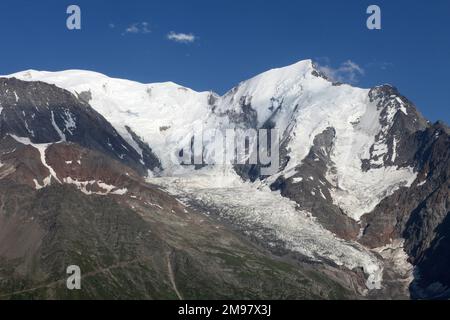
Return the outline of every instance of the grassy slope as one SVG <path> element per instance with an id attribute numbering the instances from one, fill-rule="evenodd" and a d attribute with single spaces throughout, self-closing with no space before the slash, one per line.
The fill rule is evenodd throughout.
<path id="1" fill-rule="evenodd" d="M 283 261 L 257 248 L 220 226 L 193 212 L 183 215 L 157 211 L 134 204 L 134 210 L 118 204 L 113 198 L 85 195 L 69 186 L 54 186 L 36 192 L 30 188 L 7 185 L 1 180 L 0 189 L 0 229 L 5 239 L 7 234 L 8 247 L 0 247 L 0 299 L 214 299 L 267 299 L 325 299 L 348 298 L 353 296 L 349 290 L 313 268 Z M 80 265 L 82 272 L 82 290 L 70 291 L 66 289 L 66 269 L 67 265 Z M 22 235 L 35 235 L 32 244 L 23 243 Z"/>

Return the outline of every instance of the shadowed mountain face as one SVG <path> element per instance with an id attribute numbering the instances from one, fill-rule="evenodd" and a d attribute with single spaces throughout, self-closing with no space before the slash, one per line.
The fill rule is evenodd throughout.
<path id="1" fill-rule="evenodd" d="M 444 252 L 449 251 L 448 240 L 450 230 L 446 227 L 450 209 L 449 203 L 450 189 L 450 139 L 448 128 L 438 123 L 422 131 L 413 132 L 405 141 L 405 148 L 410 149 L 414 146 L 414 152 L 409 152 L 412 156 L 410 161 L 414 164 L 418 173 L 416 181 L 410 188 L 402 188 L 382 201 L 374 210 L 363 217 L 364 231 L 359 241 L 366 245 L 374 247 L 389 243 L 391 239 L 400 238 L 405 238 L 405 248 L 412 262 L 416 267 L 415 273 L 416 277 L 411 286 L 412 297 L 429 298 L 446 297 L 449 293 L 448 288 L 450 284 L 446 275 L 449 264 L 447 256 Z"/>
<path id="2" fill-rule="evenodd" d="M 54 74 L 31 71 L 14 75 L 25 81 L 12 78 L 0 79 L 0 287 L 0 298 L 280 298 L 448 298 L 450 293 L 448 242 L 450 143 L 448 127 L 440 123 L 430 125 L 412 103 L 392 86 L 386 85 L 367 90 L 330 82 L 318 73 L 309 60 L 288 67 L 269 71 L 243 82 L 222 97 L 209 93 L 200 93 L 172 84 L 145 85 L 81 71 L 70 71 Z M 270 176 L 261 176 L 261 165 L 231 165 L 225 169 L 201 165 L 194 168 L 176 167 L 169 161 L 180 136 L 193 147 L 193 130 L 199 127 L 210 129 L 278 129 L 280 133 L 280 171 Z M 70 292 L 65 289 L 65 269 L 68 264 L 80 265 L 86 271 L 81 292 Z M 212 150 L 208 142 L 202 148 Z M 144 179 L 155 174 L 162 177 Z"/>

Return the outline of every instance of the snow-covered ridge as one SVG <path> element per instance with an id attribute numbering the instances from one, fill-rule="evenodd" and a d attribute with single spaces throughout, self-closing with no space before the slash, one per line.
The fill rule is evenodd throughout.
<path id="1" fill-rule="evenodd" d="M 126 127 L 131 128 L 143 141 L 148 143 L 161 161 L 164 168 L 169 168 L 172 164 L 167 151 L 171 145 L 172 140 L 177 140 L 195 127 L 201 126 L 204 118 L 208 115 L 208 100 L 212 93 L 207 92 L 199 93 L 171 82 L 147 84 L 126 80 L 110 78 L 102 74 L 90 71 L 76 70 L 71 70 L 56 72 L 51 72 L 28 70 L 7 76 L 26 81 L 41 81 L 52 84 L 70 91 L 75 94 L 85 97 L 93 108 L 107 119 L 124 139 L 141 155 L 142 151 L 132 137 Z"/>

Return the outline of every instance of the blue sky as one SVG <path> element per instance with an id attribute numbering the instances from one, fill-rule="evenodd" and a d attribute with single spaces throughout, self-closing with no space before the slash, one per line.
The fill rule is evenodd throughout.
<path id="1" fill-rule="evenodd" d="M 350 80 L 362 88 L 390 82 L 415 103 L 426 117 L 433 121 L 441 119 L 450 124 L 450 0 L 425 1 L 333 0 L 300 1 L 296 0 L 141 0 L 77 0 L 69 1 L 1 0 L 0 5 L 0 37 L 2 45 L 0 55 L 0 74 L 7 74 L 27 69 L 49 70 L 78 69 L 94 70 L 111 76 L 131 79 L 143 82 L 173 81 L 199 91 L 210 90 L 223 93 L 241 81 L 268 69 L 287 65 L 303 59 L 312 58 L 340 78 Z M 82 30 L 70 31 L 66 28 L 66 8 L 71 4 L 80 5 L 82 17 Z M 368 30 L 366 26 L 366 9 L 371 3 L 380 6 L 382 15 L 382 30 Z M 172 39 L 167 38 L 172 31 Z"/>

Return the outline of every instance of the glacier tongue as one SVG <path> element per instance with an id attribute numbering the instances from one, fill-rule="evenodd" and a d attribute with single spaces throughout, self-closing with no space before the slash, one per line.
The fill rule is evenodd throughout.
<path id="1" fill-rule="evenodd" d="M 274 247 L 281 242 L 284 247 L 295 252 L 299 253 L 313 261 L 329 260 L 340 266 L 350 269 L 362 268 L 367 276 L 366 285 L 368 289 L 381 289 L 383 265 L 373 253 L 355 242 L 344 241 L 325 229 L 307 212 L 298 210 L 296 203 L 268 189 L 260 184 L 242 183 L 235 173 L 230 170 L 224 170 L 224 175 L 216 176 L 217 170 L 202 170 L 202 173 L 177 177 L 170 177 L 148 178 L 149 182 L 161 186 L 187 203 L 197 204 L 242 230 L 248 235 L 255 237 L 270 247 Z"/>

